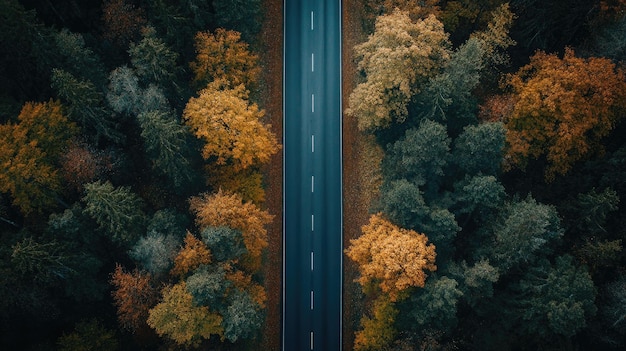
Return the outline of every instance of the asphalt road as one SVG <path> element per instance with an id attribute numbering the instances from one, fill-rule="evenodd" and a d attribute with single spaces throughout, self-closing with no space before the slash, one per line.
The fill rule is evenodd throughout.
<path id="1" fill-rule="evenodd" d="M 284 0 L 284 62 L 283 139 L 284 155 L 283 280 L 283 312 L 282 345 L 284 351 L 319 350 L 330 351 L 341 350 L 342 286 L 342 195 L 341 126 L 341 25 L 341 0 Z"/>

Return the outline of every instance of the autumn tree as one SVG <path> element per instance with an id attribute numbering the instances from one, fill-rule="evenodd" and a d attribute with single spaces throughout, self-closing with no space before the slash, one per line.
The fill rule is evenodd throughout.
<path id="1" fill-rule="evenodd" d="M 427 243 L 427 237 L 414 231 L 400 228 L 386 220 L 379 214 L 375 214 L 370 219 L 369 223 L 362 228 L 363 235 L 356 239 L 352 239 L 350 245 L 345 251 L 348 257 L 358 264 L 360 275 L 357 281 L 362 285 L 374 284 L 379 286 L 384 293 L 389 294 L 391 301 L 396 301 L 402 292 L 411 287 L 423 287 L 426 280 L 426 271 L 435 271 L 437 268 L 435 264 L 435 246 Z"/>
<path id="2" fill-rule="evenodd" d="M 393 121 L 402 122 L 407 118 L 408 112 L 407 106 L 412 96 L 419 92 L 429 77 L 435 74 L 449 59 L 449 43 L 442 24 L 433 15 L 413 22 L 407 13 L 397 10 L 390 14 L 381 16 L 376 20 L 376 29 L 367 41 L 354 47 L 358 63 L 358 69 L 365 75 L 366 80 L 358 84 L 349 97 L 349 107 L 345 113 L 358 119 L 359 130 L 373 130 L 387 127 Z"/>
<path id="3" fill-rule="evenodd" d="M 206 245 L 192 234 L 188 232 L 184 240 L 184 246 L 178 253 L 174 259 L 174 266 L 171 271 L 171 274 L 182 277 L 186 276 L 201 266 L 212 262 L 211 253 Z"/>
<path id="4" fill-rule="evenodd" d="M 103 36 L 117 45 L 124 48 L 132 41 L 136 40 L 140 35 L 140 31 L 142 27 L 146 22 L 145 13 L 141 8 L 137 8 L 125 0 L 108 0 L 104 2 L 102 9 L 102 19 L 104 26 Z"/>
<path id="5" fill-rule="evenodd" d="M 200 228 L 215 227 L 219 227 L 224 226 L 233 229 L 241 231 L 244 244 L 250 258 L 254 262 L 260 259 L 262 251 L 267 245 L 267 231 L 264 227 L 271 222 L 273 218 L 267 211 L 262 210 L 251 202 L 244 202 L 240 195 L 227 193 L 220 190 L 214 194 L 204 194 L 200 196 L 191 198 L 190 203 L 191 210 L 196 216 L 196 222 Z"/>
<path id="6" fill-rule="evenodd" d="M 125 272 L 121 265 L 117 264 L 114 272 L 111 276 L 111 283 L 115 289 L 111 293 L 117 308 L 117 312 L 118 320 L 123 327 L 132 330 L 136 330 L 144 326 L 148 317 L 149 311 L 158 302 L 158 291 L 153 285 L 150 274 L 146 273 L 142 273 L 137 270 L 130 272 Z"/>
<path id="7" fill-rule="evenodd" d="M 626 82 L 624 72 L 608 59 L 591 57 L 587 59 L 575 57 L 573 49 L 567 49 L 562 59 L 554 55 L 539 52 L 531 58 L 531 62 L 509 78 L 509 85 L 516 97 L 516 102 L 512 112 L 506 119 L 509 166 L 525 167 L 530 159 L 545 157 L 548 163 L 545 170 L 546 180 L 553 180 L 555 176 L 567 173 L 576 162 L 603 151 L 601 140 L 610 133 L 623 114 L 626 98 Z"/>
<path id="8" fill-rule="evenodd" d="M 147 322 L 159 335 L 168 337 L 180 345 L 191 346 L 198 346 L 202 340 L 209 339 L 212 335 L 223 336 L 224 331 L 221 324 L 223 319 L 220 315 L 212 311 L 206 306 L 200 306 L 194 303 L 192 295 L 187 291 L 185 281 L 175 285 L 164 288 L 162 292 L 162 301 L 149 311 L 149 315 Z"/>
<path id="9" fill-rule="evenodd" d="M 371 316 L 364 316 L 361 320 L 361 327 L 363 328 L 355 333 L 354 351 L 378 350 L 382 350 L 389 346 L 394 340 L 398 332 L 394 325 L 397 316 L 399 312 L 388 295 L 380 295 L 374 302 L 372 308 Z"/>
<path id="10" fill-rule="evenodd" d="M 129 246 L 135 243 L 141 233 L 144 229 L 144 222 L 145 216 L 141 209 L 142 205 L 141 199 L 131 191 L 129 187 L 115 187 L 108 181 L 105 182 L 97 181 L 85 185 L 85 195 L 82 199 L 85 204 L 84 212 L 93 218 L 100 227 L 110 236 L 111 240 L 120 245 L 125 246 Z"/>
<path id="11" fill-rule="evenodd" d="M 91 182 L 111 170 L 112 165 L 108 157 L 102 152 L 85 143 L 77 142 L 73 142 L 60 157 L 60 168 L 61 174 L 66 183 L 72 188 L 78 191 L 82 190 L 84 184 Z"/>
<path id="12" fill-rule="evenodd" d="M 248 48 L 248 44 L 240 40 L 241 34 L 235 31 L 218 28 L 214 33 L 208 32 L 198 32 L 195 37 L 196 59 L 190 65 L 194 74 L 194 82 L 198 87 L 203 88 L 209 83 L 218 80 L 223 80 L 229 83 L 232 87 L 236 87 L 241 84 L 250 88 L 254 87 L 258 80 L 260 72 L 260 68 L 258 65 L 258 56 L 250 52 Z"/>
<path id="13" fill-rule="evenodd" d="M 233 88 L 225 87 L 223 82 L 216 81 L 209 84 L 207 88 L 201 91 L 198 97 L 191 98 L 187 104 L 183 113 L 183 118 L 196 137 L 204 141 L 202 153 L 204 158 L 214 160 L 218 165 L 230 164 L 242 169 L 268 162 L 271 156 L 278 151 L 279 145 L 274 134 L 270 130 L 271 126 L 262 123 L 261 119 L 265 114 L 264 110 L 260 110 L 256 104 L 250 104 L 247 99 L 248 93 L 242 84 Z"/>
<path id="14" fill-rule="evenodd" d="M 46 103 L 26 103 L 18 117 L 19 124 L 8 124 L 0 125 L 0 191 L 4 193 L 10 193 L 14 204 L 26 215 L 34 211 L 40 211 L 54 204 L 57 192 L 60 188 L 60 180 L 55 165 L 62 151 L 68 146 L 71 139 L 77 132 L 76 126 L 68 120 L 62 112 L 60 102 L 50 101 Z"/>
<path id="15" fill-rule="evenodd" d="M 228 192 L 240 194 L 245 202 L 250 201 L 260 206 L 265 200 L 265 191 L 263 181 L 263 175 L 261 170 L 256 167 L 249 167 L 243 170 L 238 169 L 237 167 L 226 165 L 221 166 L 217 165 L 207 165 L 205 168 L 207 172 L 207 183 L 214 188 L 220 188 Z"/>

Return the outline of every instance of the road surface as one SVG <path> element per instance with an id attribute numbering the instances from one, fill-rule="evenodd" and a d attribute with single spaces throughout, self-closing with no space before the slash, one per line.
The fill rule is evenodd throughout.
<path id="1" fill-rule="evenodd" d="M 342 205 L 341 118 L 341 0 L 284 0 L 284 46 L 283 118 L 284 176 L 283 221 L 283 310 L 282 347 L 284 351 L 321 350 L 328 351 L 341 350 L 342 285 Z"/>

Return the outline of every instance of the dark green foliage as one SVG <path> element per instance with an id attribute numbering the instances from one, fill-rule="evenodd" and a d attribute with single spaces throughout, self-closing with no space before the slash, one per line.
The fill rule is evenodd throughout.
<path id="1" fill-rule="evenodd" d="M 129 187 L 115 187 L 109 182 L 103 182 L 97 181 L 85 185 L 85 195 L 82 199 L 85 204 L 84 212 L 93 218 L 99 226 L 113 242 L 121 246 L 128 246 L 132 245 L 136 242 L 144 228 L 145 215 L 141 209 L 142 205 L 141 199 L 131 191 Z"/>
<path id="2" fill-rule="evenodd" d="M 177 53 L 170 50 L 164 42 L 164 41 L 157 37 L 154 27 L 147 27 L 143 29 L 143 39 L 137 44 L 131 43 L 129 50 L 132 64 L 136 71 L 137 76 L 146 84 L 152 83 L 159 84 L 168 84 L 174 78 L 176 69 L 176 61 L 178 57 Z"/>
<path id="3" fill-rule="evenodd" d="M 484 175 L 496 175 L 500 172 L 505 143 L 505 129 L 503 124 L 498 122 L 492 123 L 489 122 L 465 127 L 459 137 L 455 139 L 452 158 L 454 163 L 459 167 L 461 172 L 472 175 L 480 173 Z"/>
<path id="4" fill-rule="evenodd" d="M 52 73 L 52 87 L 56 90 L 58 95 L 66 106 L 69 117 L 79 125 L 83 132 L 91 136 L 94 143 L 98 143 L 103 138 L 113 142 L 121 142 L 124 138 L 123 134 L 117 130 L 119 121 L 115 119 L 112 112 L 106 107 L 103 94 L 99 91 L 91 81 L 79 79 L 67 72 L 59 69 L 54 69 Z"/>
<path id="5" fill-rule="evenodd" d="M 478 175 L 471 178 L 468 176 L 462 181 L 455 184 L 455 195 L 457 203 L 456 207 L 459 214 L 473 215 L 477 215 L 479 219 L 487 219 L 490 214 L 496 213 L 504 203 L 506 195 L 504 186 L 499 182 L 495 176 L 490 176 Z"/>
<path id="6" fill-rule="evenodd" d="M 142 130 L 141 135 L 144 140 L 144 144 L 148 155 L 152 161 L 152 165 L 155 170 L 169 178 L 176 188 L 180 188 L 193 181 L 194 174 L 190 166 L 188 146 L 187 144 L 189 135 L 187 128 L 180 124 L 172 113 L 158 110 L 154 110 L 146 112 L 141 112 L 137 117 Z"/>
<path id="7" fill-rule="evenodd" d="M 203 265 L 185 280 L 187 289 L 194 299 L 194 302 L 199 305 L 211 307 L 214 310 L 224 308 L 224 303 L 223 299 L 226 293 L 226 290 L 232 286 L 232 283 L 226 279 L 226 272 L 222 266 L 216 265 Z"/>
<path id="8" fill-rule="evenodd" d="M 429 120 L 425 120 L 420 123 L 419 128 L 407 130 L 404 136 L 391 145 L 382 166 L 387 179 L 407 179 L 420 186 L 427 184 L 437 183 L 444 174 L 444 169 L 448 162 L 450 146 L 450 139 L 447 134 L 445 126 L 436 122 Z"/>
<path id="9" fill-rule="evenodd" d="M 248 42 L 253 42 L 260 29 L 260 26 L 262 13 L 260 0 L 214 0 L 213 5 L 215 9 L 217 26 L 228 29 L 235 30 L 242 33 L 242 39 Z"/>
<path id="10" fill-rule="evenodd" d="M 454 279 L 445 276 L 437 277 L 433 276 L 427 280 L 423 289 L 411 297 L 409 302 L 411 306 L 409 315 L 412 321 L 420 331 L 429 328 L 435 328 L 442 331 L 450 331 L 456 326 L 457 320 L 457 305 L 463 293 L 459 288 L 458 282 Z M 402 306 L 398 308 L 402 311 Z"/>
<path id="11" fill-rule="evenodd" d="M 247 251 L 243 241 L 243 237 L 241 231 L 226 227 L 207 227 L 202 232 L 202 239 L 209 248 L 216 261 L 224 262 L 234 260 L 247 253 Z"/>
<path id="12" fill-rule="evenodd" d="M 119 342 L 116 337 L 115 332 L 108 329 L 95 319 L 83 321 L 77 324 L 73 332 L 64 335 L 59 338 L 57 343 L 59 351 L 114 351 L 119 350 Z"/>
<path id="13" fill-rule="evenodd" d="M 224 337 L 233 343 L 240 339 L 246 339 L 254 337 L 261 327 L 264 320 L 262 309 L 246 291 L 238 291 L 230 297 L 229 305 L 223 310 L 223 320 L 222 324 L 224 328 Z"/>
<path id="14" fill-rule="evenodd" d="M 556 262 L 552 264 L 545 260 L 540 262 L 528 270 L 518 284 L 513 287 L 514 294 L 507 299 L 507 304 L 512 304 L 515 312 L 516 326 L 522 334 L 549 338 L 555 335 L 571 337 L 584 327 L 588 318 L 594 316 L 597 310 L 595 305 L 596 289 L 586 268 L 577 266 L 571 256 L 561 256 L 556 258 Z"/>
<path id="15" fill-rule="evenodd" d="M 514 267 L 520 268 L 535 262 L 553 251 L 555 242 L 563 235 L 558 214 L 554 207 L 538 203 L 530 197 L 524 200 L 510 202 L 502 210 L 499 218 L 495 220 L 490 230 L 494 232 L 489 245 L 484 245 L 479 252 L 484 252 L 498 268 L 505 272 Z"/>
<path id="16" fill-rule="evenodd" d="M 57 68 L 67 72 L 82 80 L 90 80 L 99 89 L 104 88 L 106 80 L 105 68 L 99 57 L 86 45 L 83 35 L 78 33 L 73 33 L 66 29 L 64 29 L 54 35 L 54 42 L 56 45 L 59 57 L 56 61 Z"/>

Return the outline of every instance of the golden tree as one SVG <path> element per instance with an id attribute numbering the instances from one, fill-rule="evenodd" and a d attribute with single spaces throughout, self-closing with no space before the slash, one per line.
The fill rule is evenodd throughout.
<path id="1" fill-rule="evenodd" d="M 412 96 L 420 91 L 420 87 L 446 63 L 450 55 L 448 36 L 444 31 L 443 25 L 433 15 L 413 22 L 407 12 L 396 10 L 392 13 L 378 17 L 375 32 L 363 43 L 356 46 L 355 51 L 358 61 L 358 68 L 366 77 L 366 81 L 358 84 L 349 97 L 349 107 L 345 114 L 358 117 L 359 130 L 372 130 L 388 126 L 391 121 L 403 122 L 408 114 L 407 106 Z"/>
<path id="2" fill-rule="evenodd" d="M 190 199 L 190 206 L 191 210 L 196 216 L 196 222 L 200 228 L 205 228 L 209 226 L 217 227 L 224 226 L 242 231 L 243 240 L 249 256 L 254 259 L 260 259 L 262 251 L 268 244 L 267 239 L 267 231 L 264 226 L 268 224 L 274 219 L 268 212 L 260 209 L 254 204 L 250 202 L 244 202 L 241 196 L 237 194 L 230 194 L 220 190 L 214 194 L 205 194 Z"/>
<path id="3" fill-rule="evenodd" d="M 192 130 L 196 137 L 204 141 L 203 156 L 206 159 L 214 158 L 217 164 L 222 165 L 229 164 L 240 169 L 268 162 L 271 156 L 279 150 L 279 145 L 274 134 L 270 131 L 271 125 L 263 124 L 261 120 L 265 114 L 264 110 L 260 110 L 256 104 L 250 104 L 247 99 L 248 93 L 243 85 L 239 85 L 233 88 L 226 87 L 224 81 L 216 81 L 209 84 L 206 89 L 202 90 L 197 98 L 191 98 L 184 109 L 183 116 L 186 123 Z"/>
<path id="4" fill-rule="evenodd" d="M 389 297 L 385 295 L 381 295 L 374 301 L 372 309 L 372 317 L 364 316 L 361 320 L 361 325 L 363 329 L 355 332 L 354 351 L 365 351 L 370 350 L 374 351 L 386 349 L 396 337 L 397 331 L 394 326 L 395 320 L 398 314 L 398 311 Z"/>
<path id="5" fill-rule="evenodd" d="M 572 49 L 567 49 L 562 59 L 555 55 L 538 52 L 531 58 L 531 62 L 514 75 L 510 76 L 509 83 L 515 97 L 515 104 L 509 116 L 505 117 L 507 130 L 508 154 L 510 162 L 514 165 L 524 168 L 529 159 L 538 159 L 544 155 L 548 163 L 545 173 L 546 179 L 551 180 L 555 175 L 567 173 L 577 161 L 583 160 L 594 153 L 603 153 L 601 139 L 609 134 L 623 113 L 626 106 L 626 84 L 624 72 L 608 59 L 602 58 L 577 58 Z"/>
<path id="6" fill-rule="evenodd" d="M 248 44 L 240 40 L 241 34 L 235 31 L 218 28 L 215 33 L 205 32 L 198 32 L 195 37 L 195 44 L 197 56 L 195 61 L 191 62 L 190 65 L 194 73 L 194 81 L 198 86 L 203 87 L 208 83 L 217 80 L 225 80 L 234 86 L 241 84 L 247 87 L 255 86 L 261 71 L 258 65 L 258 56 L 250 52 L 248 48 Z"/>
<path id="7" fill-rule="evenodd" d="M 147 320 L 148 325 L 156 330 L 157 334 L 169 337 L 180 345 L 193 346 L 198 346 L 203 339 L 208 339 L 213 335 L 223 336 L 224 331 L 221 325 L 223 318 L 218 314 L 210 311 L 207 306 L 197 306 L 193 301 L 193 296 L 187 291 L 185 282 L 181 282 L 173 286 L 164 288 L 162 293 L 163 297 L 162 301 L 149 311 L 149 316 Z"/>
<path id="8" fill-rule="evenodd" d="M 348 257 L 359 265 L 360 277 L 357 281 L 363 286 L 373 283 L 378 285 L 384 293 L 388 293 L 391 301 L 396 301 L 400 293 L 410 287 L 423 287 L 427 276 L 425 271 L 435 271 L 437 268 L 435 264 L 435 245 L 427 243 L 428 239 L 424 234 L 420 234 L 414 231 L 401 228 L 388 221 L 379 213 L 371 216 L 368 224 L 362 227 L 363 235 L 356 239 L 352 239 L 349 246 L 345 251 Z"/>
<path id="9" fill-rule="evenodd" d="M 174 266 L 171 272 L 174 275 L 184 277 L 190 272 L 196 269 L 201 265 L 211 263 L 211 254 L 207 246 L 200 240 L 191 234 L 188 231 L 184 240 L 185 244 L 174 260 Z"/>

